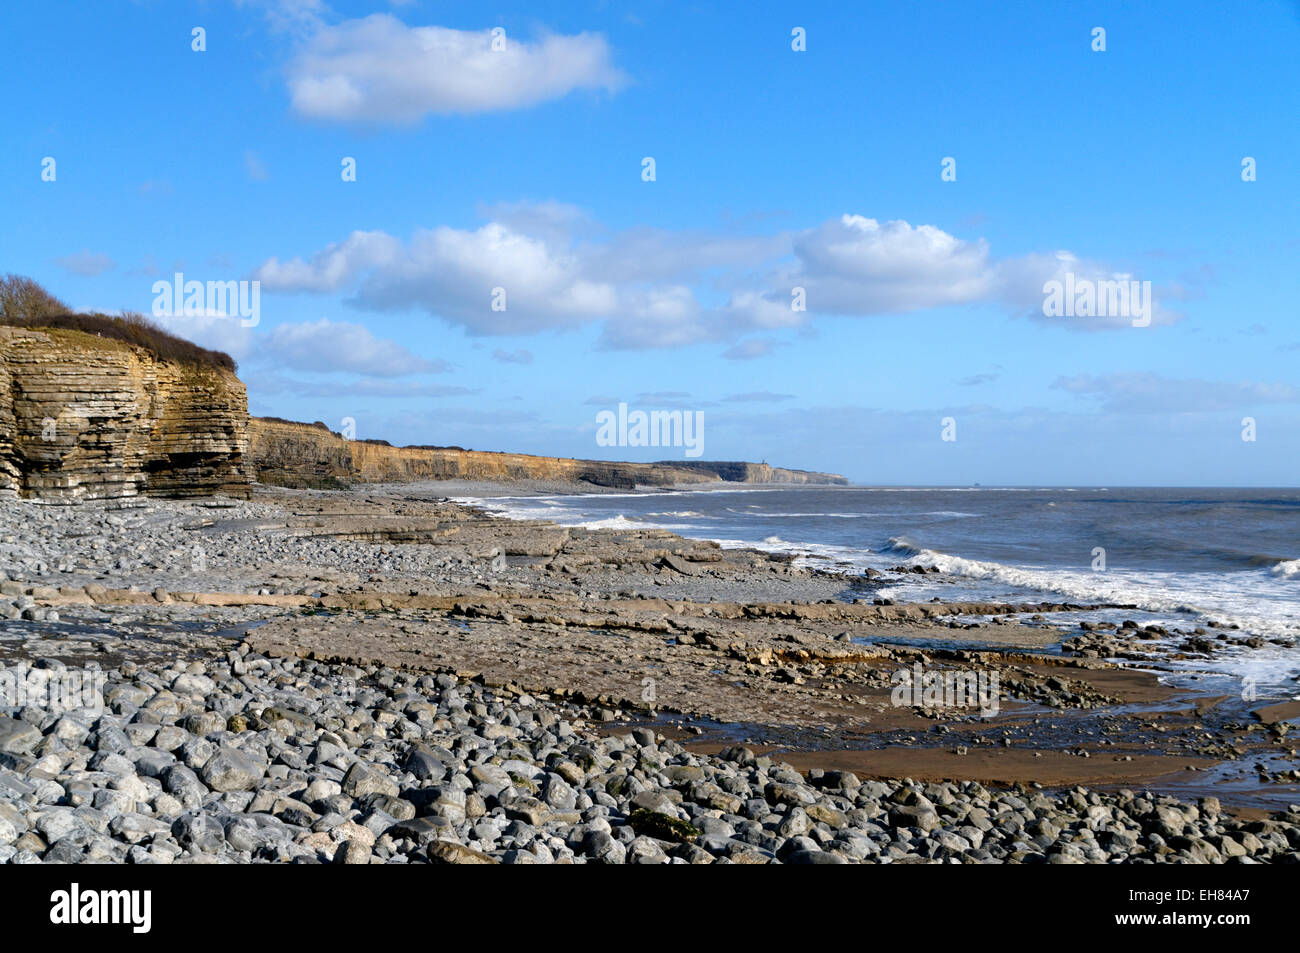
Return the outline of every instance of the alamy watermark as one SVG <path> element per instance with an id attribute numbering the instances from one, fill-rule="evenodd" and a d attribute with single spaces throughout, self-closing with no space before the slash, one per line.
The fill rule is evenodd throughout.
<path id="1" fill-rule="evenodd" d="M 950 708 L 977 708 L 982 717 L 991 717 L 1000 711 L 1000 693 L 999 676 L 996 671 L 928 670 L 918 661 L 911 668 L 901 667 L 891 674 L 890 680 L 894 687 L 891 691 L 891 702 L 895 707 Z"/>
<path id="2" fill-rule="evenodd" d="M 33 707 L 46 710 L 56 714 L 83 709 L 98 713 L 104 709 L 104 690 L 107 679 L 106 672 L 96 669 L 55 669 L 31 668 L 25 663 L 19 662 L 7 668 L 0 668 L 0 707 L 18 708 Z"/>
<path id="3" fill-rule="evenodd" d="M 596 442 L 601 447 L 684 447 L 686 457 L 699 457 L 703 454 L 704 424 L 702 411 L 660 410 L 628 410 L 627 403 L 619 403 L 617 412 L 605 409 L 596 414 L 597 433 Z"/>
<path id="4" fill-rule="evenodd" d="M 1151 322 L 1152 299 L 1151 282 L 1124 279 L 1100 280 L 1077 278 L 1072 271 L 1065 275 L 1064 282 L 1054 279 L 1047 281 L 1043 286 L 1043 314 L 1048 317 L 1111 317 L 1130 318 L 1133 327 L 1148 327 Z"/>
<path id="5" fill-rule="evenodd" d="M 160 280 L 153 284 L 152 292 L 155 296 L 152 307 L 154 317 L 239 317 L 242 327 L 256 327 L 260 322 L 260 280 L 201 281 L 195 280 L 186 281 L 183 273 L 176 272 L 172 282 Z"/>
<path id="6" fill-rule="evenodd" d="M 149 933 L 151 929 L 152 891 L 147 889 L 82 889 L 78 882 L 72 882 L 67 890 L 55 890 L 50 895 L 50 923 L 57 925 L 128 925 L 135 934 Z"/>

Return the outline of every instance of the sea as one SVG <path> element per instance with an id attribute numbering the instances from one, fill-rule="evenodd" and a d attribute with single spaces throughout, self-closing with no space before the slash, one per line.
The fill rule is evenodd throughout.
<path id="1" fill-rule="evenodd" d="M 726 547 L 749 547 L 794 555 L 800 564 L 859 577 L 868 568 L 887 570 L 900 566 L 938 566 L 940 574 L 889 574 L 874 596 L 898 601 L 963 600 L 1113 603 L 1134 607 L 1078 617 L 1190 628 L 1211 623 L 1240 628 L 1235 635 L 1262 639 L 1263 645 L 1229 649 L 1209 661 L 1171 665 L 1251 681 L 1273 698 L 1300 691 L 1300 489 L 1069 487 L 740 487 L 462 500 L 503 516 L 595 528 L 664 528 L 684 536 L 714 540 Z"/>

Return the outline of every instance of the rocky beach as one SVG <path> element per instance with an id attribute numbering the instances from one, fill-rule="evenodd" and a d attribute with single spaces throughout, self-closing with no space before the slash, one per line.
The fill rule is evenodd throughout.
<path id="1" fill-rule="evenodd" d="M 1246 640 L 1231 628 L 1174 631 L 1141 625 L 1058 621 L 1123 606 L 1047 603 L 898 602 L 875 595 L 891 574 L 814 570 L 787 555 L 726 547 L 653 529 L 585 529 L 503 518 L 449 498 L 504 493 L 501 483 L 418 482 L 320 490 L 253 485 L 250 498 L 84 500 L 74 505 L 0 499 L 0 860 L 10 863 L 1288 863 L 1300 860 L 1300 809 L 1288 730 L 1295 703 L 1256 705 L 1171 685 L 1160 674 L 1170 660 Z M 978 677 L 997 686 L 985 709 L 919 693 L 899 703 L 900 671 Z M 509 493 L 557 488 L 513 483 Z"/>
<path id="2" fill-rule="evenodd" d="M 1017 936 L 1236 938 L 1288 925 L 1286 886 L 1267 867 L 1300 864 L 1300 391 L 1295 376 L 1297 4 L 864 4 L 358 3 L 333 0 L 9 4 L 0 34 L 8 75 L 0 266 L 0 858 L 3 936 L 18 946 L 216 941 L 335 945 L 356 925 L 388 944 L 423 945 L 447 923 L 513 937 L 517 923 L 573 923 L 600 939 L 653 932 L 606 865 L 851 865 L 864 915 L 919 944 Z M 449 873 L 384 871 L 390 865 L 596 867 L 509 896 Z M 726 906 L 697 940 L 731 946 L 746 934 Z M 1033 874 L 1039 864 L 1087 867 L 1075 881 Z"/>

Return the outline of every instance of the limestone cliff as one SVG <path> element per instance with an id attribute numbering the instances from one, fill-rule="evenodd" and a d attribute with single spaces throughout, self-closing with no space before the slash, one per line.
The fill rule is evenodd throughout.
<path id="1" fill-rule="evenodd" d="M 848 479 L 837 474 L 781 468 L 764 463 L 701 461 L 677 461 L 666 465 L 691 469 L 713 474 L 725 481 L 764 484 L 849 485 Z"/>
<path id="2" fill-rule="evenodd" d="M 113 339 L 66 329 L 35 330 L 0 327 L 0 493 L 54 500 L 142 495 L 197 496 L 220 492 L 248 495 L 250 476 L 247 466 L 247 401 L 244 385 L 228 370 L 194 363 L 160 360 L 144 350 Z"/>
<path id="3" fill-rule="evenodd" d="M 844 483 L 843 477 L 774 468 L 765 464 L 670 461 L 658 463 L 610 462 L 428 447 L 394 447 L 381 442 L 347 440 L 322 426 L 248 416 L 245 387 L 231 370 L 197 361 L 164 359 L 146 349 L 113 338 L 66 328 L 26 329 L 0 326 L 0 494 L 61 501 L 138 495 L 201 496 L 220 492 L 247 497 L 253 479 L 278 485 L 331 487 L 349 484 L 454 479 L 506 482 L 533 480 L 623 488 L 728 482 L 767 483 Z"/>
<path id="4" fill-rule="evenodd" d="M 505 482 L 530 479 L 624 488 L 738 481 L 744 482 L 847 483 L 843 477 L 783 470 L 762 464 L 689 462 L 637 463 L 597 461 L 463 450 L 451 448 L 395 447 L 382 443 L 348 440 L 320 425 L 252 417 L 249 426 L 249 460 L 256 476 L 262 482 L 291 486 L 332 486 L 359 483 L 457 479 Z"/>

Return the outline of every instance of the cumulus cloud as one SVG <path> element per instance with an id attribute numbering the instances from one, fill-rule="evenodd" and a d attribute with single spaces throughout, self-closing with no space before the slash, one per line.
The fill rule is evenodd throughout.
<path id="1" fill-rule="evenodd" d="M 243 325 L 242 319 L 237 315 L 233 317 L 217 313 L 204 313 L 193 315 L 184 314 L 151 316 L 150 320 L 170 332 L 207 348 L 221 351 L 230 355 L 238 362 L 242 363 L 253 353 L 254 329 Z"/>
<path id="2" fill-rule="evenodd" d="M 395 341 L 375 337 L 365 325 L 347 322 L 336 322 L 323 318 L 318 321 L 282 324 L 270 330 L 261 346 L 265 357 L 287 367 L 299 370 L 326 372 L 349 372 L 378 377 L 399 377 L 413 374 L 445 372 L 451 368 L 446 362 L 426 360 Z"/>
<path id="3" fill-rule="evenodd" d="M 266 290 L 280 290 L 326 292 L 337 290 L 366 268 L 391 266 L 401 252 L 401 242 L 382 232 L 354 231 L 345 241 L 329 245 L 306 261 L 300 258 L 282 263 L 274 256 L 258 268 L 254 276 Z"/>
<path id="4" fill-rule="evenodd" d="M 382 232 L 358 232 L 305 258 L 270 259 L 256 271 L 265 291 L 349 291 L 354 306 L 377 311 L 423 310 L 477 335 L 519 335 L 599 324 L 599 345 L 620 350 L 674 347 L 715 340 L 733 344 L 723 356 L 739 360 L 765 356 L 772 345 L 752 334 L 804 327 L 815 315 L 868 316 L 905 314 L 940 307 L 989 304 L 1016 316 L 1032 316 L 1071 330 L 1131 327 L 1131 318 L 1044 318 L 1044 284 L 1069 272 L 1099 280 L 1123 273 L 1061 252 L 997 259 L 985 240 L 962 240 L 936 227 L 847 215 L 808 230 L 739 236 L 648 229 L 602 230 L 570 205 L 496 206 L 496 218 L 477 228 L 434 227 L 416 230 L 406 242 Z M 1168 323 L 1179 318 L 1155 305 L 1151 324 Z"/>
<path id="5" fill-rule="evenodd" d="M 611 314 L 619 303 L 614 285 L 586 275 L 581 258 L 571 247 L 557 246 L 494 222 L 472 231 L 443 227 L 419 230 L 406 245 L 383 233 L 357 233 L 306 260 L 268 261 L 256 273 L 266 291 L 333 291 L 365 272 L 355 303 L 372 310 L 397 310 L 420 306 L 476 333 L 517 334 L 582 324 Z"/>
<path id="6" fill-rule="evenodd" d="M 573 35 L 546 34 L 530 42 L 510 35 L 498 38 L 495 50 L 493 30 L 465 31 L 436 26 L 412 27 L 385 13 L 331 25 L 320 25 L 299 50 L 287 70 L 292 106 L 301 115 L 326 120 L 413 123 L 430 114 L 476 113 L 521 108 L 564 97 L 577 89 L 617 91 L 627 80 L 613 64 L 612 52 L 604 36 L 586 32 Z"/>
<path id="7" fill-rule="evenodd" d="M 801 266 L 795 276 L 804 280 L 815 289 L 808 307 L 824 312 L 850 314 L 901 313 L 937 306 L 968 303 L 989 297 L 994 280 L 988 245 L 984 240 L 963 241 L 931 225 L 912 226 L 902 219 L 883 223 L 863 216 L 847 214 L 799 236 L 794 247 Z"/>
<path id="8" fill-rule="evenodd" d="M 63 256 L 57 257 L 53 260 L 56 265 L 73 274 L 85 277 L 95 277 L 115 267 L 115 262 L 106 254 L 84 250 L 79 252 Z"/>
<path id="9" fill-rule="evenodd" d="M 1300 402 L 1300 389 L 1289 384 L 1243 381 L 1234 382 L 1193 379 L 1172 379 L 1150 372 L 1123 372 L 1103 375 L 1084 374 L 1057 378 L 1052 387 L 1099 400 L 1103 411 L 1118 413 L 1182 413 L 1235 411 L 1256 405 Z"/>
<path id="10" fill-rule="evenodd" d="M 964 241 L 932 225 L 914 225 L 902 220 L 882 222 L 859 215 L 848 214 L 793 237 L 794 264 L 768 277 L 766 290 L 743 289 L 733 294 L 727 308 L 734 323 L 743 328 L 776 329 L 802 325 L 805 315 L 791 306 L 795 288 L 802 289 L 806 313 L 864 316 L 907 313 L 936 307 L 992 303 L 1011 312 L 1077 331 L 1132 327 L 1132 316 L 1115 314 L 1086 317 L 1049 317 L 1044 314 L 1045 285 L 1051 281 L 1065 281 L 1068 272 L 1078 281 L 1133 281 L 1137 276 L 1062 252 L 995 259 L 986 240 Z M 1174 323 L 1183 316 L 1153 304 L 1151 319 L 1153 325 Z"/>
<path id="11" fill-rule="evenodd" d="M 1058 283 L 1062 289 L 1069 287 L 1081 288 L 1086 284 L 1096 290 L 1110 283 L 1123 283 L 1127 288 L 1137 281 L 1139 298 L 1151 311 L 1145 318 L 1152 326 L 1171 325 L 1180 322 L 1186 315 L 1162 306 L 1160 298 L 1172 296 L 1169 289 L 1162 288 L 1158 298 L 1152 283 L 1151 289 L 1143 289 L 1141 276 L 1128 271 L 1113 268 L 1102 263 L 1081 258 L 1067 251 L 1060 251 L 1050 254 L 1032 254 L 999 262 L 996 267 L 1000 297 L 1014 312 L 1028 315 L 1034 321 L 1075 331 L 1098 331 L 1131 328 L 1136 316 L 1131 308 L 1099 309 L 1108 312 L 1086 316 L 1052 316 L 1044 313 L 1045 287 L 1050 282 Z"/>
<path id="12" fill-rule="evenodd" d="M 388 396 L 387 388 L 402 390 L 418 397 L 422 392 L 414 385 L 381 380 L 425 373 L 443 373 L 452 369 L 448 361 L 423 359 L 398 342 L 377 337 L 363 324 L 326 320 L 281 324 L 269 329 L 244 326 L 240 317 L 214 313 L 152 316 L 150 320 L 172 333 L 205 347 L 226 352 L 239 362 L 322 373 L 352 373 L 378 379 L 376 396 Z M 434 388 L 429 394 L 436 396 L 444 392 Z"/>

